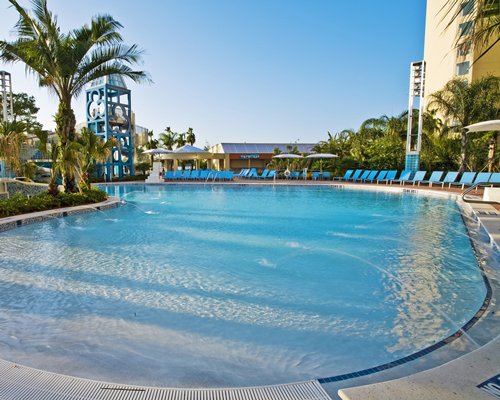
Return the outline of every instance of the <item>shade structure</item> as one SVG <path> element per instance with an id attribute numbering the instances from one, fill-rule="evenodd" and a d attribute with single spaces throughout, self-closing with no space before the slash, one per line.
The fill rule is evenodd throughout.
<path id="1" fill-rule="evenodd" d="M 320 159 L 320 172 L 322 175 L 322 159 L 328 159 L 335 158 L 339 157 L 335 154 L 327 153 L 314 153 L 307 156 L 306 157 L 306 158 L 311 159 Z"/>
<path id="2" fill-rule="evenodd" d="M 288 159 L 286 158 L 293 159 L 300 159 L 305 158 L 302 156 L 297 154 L 285 153 L 281 153 L 283 154 L 279 154 L 272 157 L 274 158 L 283 159 Z"/>
<path id="3" fill-rule="evenodd" d="M 174 153 L 179 154 L 179 153 L 183 154 L 188 153 L 192 153 L 197 154 L 202 153 L 206 153 L 208 152 L 200 148 L 190 145 L 187 144 L 179 148 L 177 148 L 174 152 Z"/>
<path id="4" fill-rule="evenodd" d="M 489 121 L 485 121 L 473 124 L 465 127 L 469 133 L 470 132 L 491 131 L 500 131 L 500 120 L 491 120 Z"/>
<path id="5" fill-rule="evenodd" d="M 335 158 L 339 157 L 335 154 L 325 153 L 314 153 L 307 156 L 305 157 L 308 158 L 315 158 L 322 159 L 331 158 Z"/>
<path id="6" fill-rule="evenodd" d="M 145 150 L 144 149 L 143 154 L 151 154 L 155 155 L 160 154 L 169 154 L 174 152 L 171 150 L 166 149 L 162 148 L 157 148 L 155 149 L 151 149 Z"/>

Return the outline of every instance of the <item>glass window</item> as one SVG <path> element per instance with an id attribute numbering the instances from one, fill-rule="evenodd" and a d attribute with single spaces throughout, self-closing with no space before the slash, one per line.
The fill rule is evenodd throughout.
<path id="1" fill-rule="evenodd" d="M 464 16 L 468 15 L 473 12 L 474 6 L 474 1 L 470 0 L 468 1 L 466 1 L 461 4 L 462 13 L 460 13 Z"/>
<path id="2" fill-rule="evenodd" d="M 457 64 L 457 69 L 456 74 L 459 76 L 468 74 L 470 65 L 470 62 L 468 61 L 460 63 Z"/>
<path id="3" fill-rule="evenodd" d="M 472 21 L 468 21 L 459 25 L 459 32 L 460 36 L 465 36 L 471 33 L 472 28 L 473 24 Z"/>

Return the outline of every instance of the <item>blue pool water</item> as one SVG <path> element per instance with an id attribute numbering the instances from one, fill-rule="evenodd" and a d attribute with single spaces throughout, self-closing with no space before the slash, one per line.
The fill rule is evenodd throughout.
<path id="1" fill-rule="evenodd" d="M 340 190 L 324 187 L 115 186 L 105 189 L 128 202 L 117 209 L 63 218 L 18 228 L 1 234 L 0 261 L 0 357 L 47 370 L 102 380 L 161 386 L 196 387 L 242 386 L 281 383 L 335 375 L 371 367 L 411 354 L 450 335 L 471 318 L 483 302 L 486 291 L 459 209 L 453 201 L 412 195 Z"/>

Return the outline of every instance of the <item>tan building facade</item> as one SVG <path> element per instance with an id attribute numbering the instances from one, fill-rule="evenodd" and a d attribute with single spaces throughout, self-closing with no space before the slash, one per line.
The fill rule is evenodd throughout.
<path id="1" fill-rule="evenodd" d="M 457 38 L 466 37 L 471 27 L 469 20 L 474 10 L 473 1 L 465 0 L 460 3 L 459 17 L 446 29 L 454 13 L 447 13 L 447 0 L 427 0 L 424 53 L 424 59 L 426 63 L 425 91 L 424 98 L 436 91 L 442 89 L 447 82 L 455 77 L 461 77 L 473 81 L 488 75 L 500 76 L 500 43 L 496 44 L 485 56 L 477 60 L 483 49 L 462 47 L 457 48 Z"/>

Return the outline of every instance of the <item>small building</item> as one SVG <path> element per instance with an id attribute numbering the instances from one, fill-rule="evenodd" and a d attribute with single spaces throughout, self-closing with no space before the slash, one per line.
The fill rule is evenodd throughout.
<path id="1" fill-rule="evenodd" d="M 277 148 L 282 153 L 289 152 L 296 148 L 300 154 L 313 153 L 313 149 L 318 143 L 221 143 L 210 147 L 208 151 L 214 155 L 212 168 L 238 171 L 244 168 L 251 168 L 264 169 L 271 160 Z"/>

